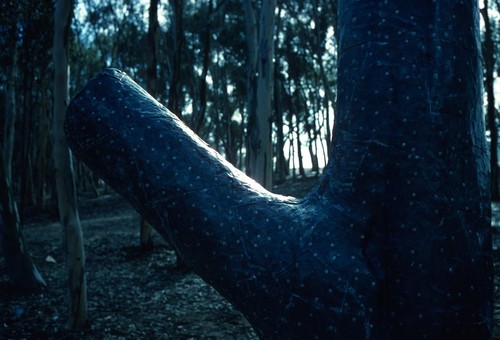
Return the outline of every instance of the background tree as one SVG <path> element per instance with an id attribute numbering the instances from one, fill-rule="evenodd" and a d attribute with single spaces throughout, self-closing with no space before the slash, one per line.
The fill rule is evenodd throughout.
<path id="1" fill-rule="evenodd" d="M 3 48 L 0 53 L 1 67 L 0 103 L 1 107 L 0 114 L 1 127 L 0 132 L 1 147 L 0 152 L 0 240 L 8 274 L 13 284 L 23 290 L 32 291 L 46 285 L 31 258 L 28 245 L 25 243 L 22 228 L 12 185 L 12 166 L 14 151 L 16 109 L 16 87 L 18 79 L 17 74 L 17 52 L 19 42 L 18 38 L 21 34 L 18 30 L 18 24 L 16 15 L 20 9 L 18 2 L 5 2 L 0 5 L 0 9 L 4 15 L 0 22 L 0 44 Z"/>
<path id="2" fill-rule="evenodd" d="M 157 61 L 158 29 L 158 0 L 151 0 L 149 9 L 147 38 L 148 46 L 147 81 L 147 90 L 155 99 L 157 96 Z M 152 229 L 153 229 L 151 225 L 145 221 L 145 219 L 141 218 L 140 225 L 140 245 L 143 250 L 150 250 L 153 248 Z"/>
<path id="3" fill-rule="evenodd" d="M 53 54 L 54 62 L 54 112 L 52 130 L 54 141 L 53 148 L 59 212 L 64 234 L 64 241 L 68 279 L 69 309 L 69 319 L 67 325 L 68 329 L 81 329 L 87 321 L 87 307 L 85 265 L 85 257 L 82 232 L 78 211 L 71 156 L 63 130 L 63 125 L 68 99 L 69 71 L 67 59 L 67 46 L 73 7 L 73 2 L 69 0 L 58 0 L 55 5 Z"/>
<path id="4" fill-rule="evenodd" d="M 486 114 L 490 136 L 490 157 L 491 179 L 491 191 L 492 199 L 496 201 L 500 200 L 500 193 L 498 171 L 498 119 L 495 99 L 494 78 L 496 59 L 498 59 L 498 52 L 495 47 L 494 38 L 495 25 L 490 19 L 489 11 L 492 9 L 488 0 L 483 1 L 484 6 L 481 10 L 481 14 L 484 22 L 484 36 L 482 49 L 484 69 L 484 81 L 487 99 Z"/>
<path id="5" fill-rule="evenodd" d="M 9 177 L 5 171 L 7 167 L 2 156 L 0 159 L 0 240 L 8 274 L 14 286 L 25 291 L 32 292 L 41 287 L 47 286 L 32 260 L 26 243 L 25 243 L 17 208 L 16 202 L 12 193 Z"/>
<path id="6" fill-rule="evenodd" d="M 275 15 L 276 1 L 272 0 L 263 0 L 261 5 L 260 12 L 258 36 L 257 46 L 251 46 L 252 41 L 256 43 L 253 31 L 248 38 L 251 41 L 247 44 L 249 51 L 249 64 L 255 62 L 251 59 L 256 58 L 256 75 L 250 77 L 248 87 L 253 86 L 254 82 L 251 78 L 255 77 L 255 99 L 256 103 L 255 112 L 250 112 L 248 129 L 249 147 L 248 151 L 249 161 L 249 174 L 266 188 L 270 189 L 272 185 L 273 155 L 272 148 L 272 105 L 274 78 L 273 66 L 274 64 L 274 19 Z M 249 21 L 248 26 L 255 26 L 251 6 L 248 2 L 245 6 L 246 17 Z M 250 27 L 247 31 L 247 33 L 256 29 Z M 252 54 L 257 54 L 254 58 Z"/>

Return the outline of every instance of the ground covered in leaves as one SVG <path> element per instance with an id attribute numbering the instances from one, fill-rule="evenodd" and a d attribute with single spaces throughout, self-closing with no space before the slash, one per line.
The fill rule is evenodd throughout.
<path id="1" fill-rule="evenodd" d="M 245 318 L 228 303 L 212 288 L 191 272 L 178 268 L 174 251 L 158 234 L 154 234 L 154 250 L 144 253 L 139 246 L 139 215 L 117 194 L 109 193 L 94 197 L 80 197 L 80 217 L 85 240 L 89 322 L 87 328 L 78 332 L 69 332 L 64 328 L 67 318 L 65 268 L 62 246 L 62 229 L 56 217 L 40 213 L 27 215 L 24 230 L 26 242 L 36 266 L 48 285 L 38 293 L 27 296 L 17 291 L 10 283 L 5 273 L 5 264 L 0 256 L 0 339 L 161 339 L 218 338 L 257 339 L 256 335 Z M 313 177 L 297 181 L 289 181 L 275 188 L 276 192 L 300 197 L 317 181 Z"/>
<path id="2" fill-rule="evenodd" d="M 38 292 L 28 296 L 19 293 L 7 280 L 4 264 L 0 258 L 0 339 L 161 339 L 218 338 L 257 339 L 246 319 L 228 303 L 213 289 L 191 272 L 177 268 L 175 253 L 158 235 L 154 235 L 154 249 L 147 254 L 139 248 L 139 217 L 125 201 L 115 194 L 110 193 L 95 197 L 84 197 L 80 199 L 80 212 L 84 234 L 87 259 L 88 306 L 89 324 L 83 331 L 69 332 L 64 327 L 67 318 L 65 274 L 65 267 L 61 244 L 61 227 L 56 218 L 41 214 L 33 214 L 26 219 L 25 238 L 35 263 L 47 283 L 47 287 Z M 500 339 L 500 248 L 500 205 L 494 205 L 493 225 L 495 265 L 495 311 L 496 339 Z M 276 192 L 301 197 L 316 180 L 310 179 L 287 182 L 275 188 Z"/>

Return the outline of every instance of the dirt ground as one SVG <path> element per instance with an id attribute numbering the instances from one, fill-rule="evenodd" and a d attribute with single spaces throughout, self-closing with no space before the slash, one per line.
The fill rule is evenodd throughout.
<path id="1" fill-rule="evenodd" d="M 188 339 L 192 338 L 243 339 L 256 339 L 255 334 L 245 318 L 228 303 L 213 289 L 192 273 L 177 268 L 175 253 L 158 235 L 154 235 L 154 249 L 147 254 L 139 249 L 139 217 L 125 201 L 115 194 L 107 194 L 97 197 L 84 197 L 80 199 L 80 214 L 85 239 L 89 321 L 87 329 L 77 332 L 69 332 L 64 329 L 67 311 L 66 302 L 65 269 L 61 243 L 61 228 L 56 218 L 41 214 L 33 214 L 26 219 L 25 237 L 34 261 L 48 285 L 38 293 L 27 296 L 20 294 L 7 280 L 4 263 L 0 259 L 0 339 Z M 494 205 L 494 227 L 495 281 L 495 299 L 500 302 L 499 278 L 500 252 L 500 205 Z M 282 184 L 274 190 L 280 193 L 301 197 L 315 181 L 315 178 Z M 500 330 L 500 303 L 495 302 L 495 320 L 496 330 Z"/>
<path id="2" fill-rule="evenodd" d="M 5 276 L 5 264 L 0 257 L 0 339 L 162 339 L 217 338 L 257 339 L 255 334 L 246 319 L 209 286 L 193 273 L 177 268 L 175 252 L 156 232 L 153 237 L 154 249 L 147 254 L 139 248 L 139 215 L 117 194 L 104 194 L 98 197 L 80 197 L 80 215 L 85 242 L 89 325 L 81 332 L 68 332 L 63 328 L 67 319 L 65 267 L 62 249 L 61 227 L 56 217 L 38 213 L 27 216 L 24 230 L 26 242 L 37 267 L 48 285 L 41 292 L 28 296 L 18 293 Z M 305 180 L 284 183 L 274 190 L 279 193 L 301 197 L 316 181 L 313 177 Z"/>

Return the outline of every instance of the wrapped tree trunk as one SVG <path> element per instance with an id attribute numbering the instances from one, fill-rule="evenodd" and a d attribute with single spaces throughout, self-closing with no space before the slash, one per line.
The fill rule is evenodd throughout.
<path id="1" fill-rule="evenodd" d="M 415 338 L 489 338 L 492 325 L 492 277 L 488 165 L 481 108 L 481 75 L 478 40 L 478 9 L 476 0 L 462 1 L 459 7 L 454 2 L 435 0 L 416 6 L 400 2 L 370 2 L 339 0 L 339 94 L 330 161 L 318 183 L 304 199 L 299 200 L 271 194 L 225 161 L 189 130 L 174 116 L 119 70 L 106 70 L 90 82 L 73 100 L 67 113 L 66 132 L 74 152 L 135 206 L 177 249 L 198 274 L 243 312 L 261 337 L 276 337 L 362 339 Z"/>

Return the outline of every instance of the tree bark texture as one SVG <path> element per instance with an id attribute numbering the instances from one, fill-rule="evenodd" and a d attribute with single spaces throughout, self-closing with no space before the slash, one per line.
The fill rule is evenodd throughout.
<path id="1" fill-rule="evenodd" d="M 74 152 L 119 192 L 173 244 L 193 270 L 242 311 L 260 337 L 361 339 L 452 338 L 486 339 L 492 335 L 492 276 L 488 164 L 481 107 L 481 73 L 478 34 L 478 10 L 476 0 L 455 2 L 434 0 L 415 6 L 400 2 L 372 2 L 339 0 L 339 95 L 330 160 L 318 184 L 301 200 L 271 194 L 225 161 L 121 71 L 105 70 L 74 97 L 67 114 L 66 133 Z"/>
<path id="2" fill-rule="evenodd" d="M 274 63 L 273 59 L 274 55 L 274 21 L 276 4 L 276 0 L 262 0 L 259 22 L 259 28 L 257 57 L 256 98 L 256 103 L 254 124 L 250 126 L 248 131 L 251 149 L 248 150 L 250 157 L 250 175 L 266 189 L 270 189 L 272 185 L 273 155 L 272 148 L 272 124 L 273 118 L 272 104 L 274 81 Z"/>
<path id="3" fill-rule="evenodd" d="M 180 117 L 182 116 L 180 98 L 181 84 L 180 84 L 182 56 L 184 45 L 184 26 L 183 22 L 184 10 L 184 0 L 174 0 L 171 2 L 172 10 L 172 31 L 171 33 L 173 37 L 173 53 L 171 57 L 171 73 L 168 97 L 168 106 Z"/>
<path id="4" fill-rule="evenodd" d="M 78 212 L 74 179 L 71 156 L 63 129 L 63 124 L 68 98 L 68 82 L 67 43 L 73 4 L 71 0 L 57 0 L 55 9 L 53 57 L 54 61 L 54 110 L 52 130 L 54 139 L 53 154 L 56 173 L 55 175 L 60 219 L 64 230 L 64 241 L 68 279 L 69 299 L 69 317 L 66 327 L 70 329 L 80 329 L 85 325 L 87 317 L 86 282 L 84 269 L 85 265 L 85 258 L 82 232 Z"/>
<path id="5" fill-rule="evenodd" d="M 158 20 L 158 0 L 150 0 L 147 40 L 149 52 L 147 58 L 147 90 L 153 97 L 157 98 L 157 56 L 158 34 L 158 29 L 159 25 Z M 152 228 L 142 217 L 140 220 L 140 245 L 142 250 L 149 251 L 153 249 Z"/>
<path id="6" fill-rule="evenodd" d="M 247 125 L 246 148 L 247 150 L 245 163 L 246 167 L 246 172 L 249 176 L 252 172 L 251 167 L 251 160 L 254 156 L 254 152 L 252 150 L 256 149 L 254 142 L 255 138 L 252 137 L 252 133 L 255 133 L 256 125 L 256 84 L 257 62 L 257 51 L 258 47 L 257 42 L 257 25 L 254 8 L 251 0 L 242 0 L 245 19 L 245 37 L 247 49 L 247 53 L 246 68 L 247 72 L 246 89 L 246 110 L 248 118 Z"/>
<path id="7" fill-rule="evenodd" d="M 159 34 L 158 30 L 159 26 L 158 19 L 158 0 L 150 0 L 149 13 L 148 25 L 147 40 L 148 45 L 147 64 L 147 90 L 153 97 L 157 97 L 157 57 L 158 35 Z"/>
<path id="8" fill-rule="evenodd" d="M 500 200 L 500 191 L 498 173 L 498 139 L 497 116 L 495 105 L 494 76 L 495 61 L 494 52 L 495 54 L 492 27 L 488 11 L 488 0 L 484 0 L 484 8 L 481 9 L 481 13 L 483 17 L 485 28 L 484 36 L 483 55 L 484 65 L 485 87 L 487 98 L 486 116 L 490 133 L 490 158 L 491 180 L 491 193 L 492 199 L 496 201 Z"/>
<path id="9" fill-rule="evenodd" d="M 212 32 L 211 23 L 213 8 L 213 4 L 212 0 L 208 0 L 207 16 L 208 22 L 205 27 L 202 35 L 201 39 L 203 43 L 203 55 L 202 72 L 200 77 L 199 92 L 199 108 L 194 113 L 192 119 L 192 126 L 193 130 L 197 133 L 202 129 L 204 123 L 207 105 L 207 78 L 209 66 L 211 46 L 211 34 Z"/>
<path id="10" fill-rule="evenodd" d="M 4 110 L 5 114 L 3 123 L 2 140 L 1 156 L 4 160 L 5 172 L 6 180 L 10 182 L 12 179 L 12 164 L 14 149 L 15 122 L 16 116 L 16 97 L 15 99 L 16 69 L 17 65 L 16 58 L 16 49 L 14 46 L 14 54 L 12 57 L 11 62 L 6 68 L 7 72 L 9 75 L 9 81 L 5 81 L 5 106 Z"/>

